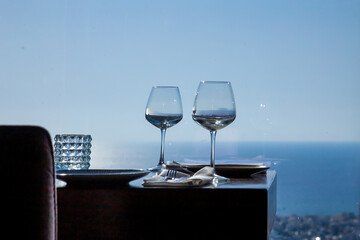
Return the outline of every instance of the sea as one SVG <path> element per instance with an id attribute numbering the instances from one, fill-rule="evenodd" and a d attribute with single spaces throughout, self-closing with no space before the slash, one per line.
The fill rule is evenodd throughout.
<path id="1" fill-rule="evenodd" d="M 277 172 L 277 216 L 289 216 L 295 214 L 300 216 L 309 215 L 322 215 L 327 216 L 346 212 L 359 215 L 360 211 L 360 142 L 225 142 L 217 141 L 216 146 L 216 163 L 264 162 Z M 160 143 L 155 142 L 147 143 L 139 143 L 111 144 L 111 146 L 104 146 L 93 144 L 91 168 L 147 168 L 155 166 L 159 160 L 160 148 Z M 210 142 L 167 142 L 165 148 L 165 161 L 188 162 L 194 161 L 208 163 L 210 156 Z"/>

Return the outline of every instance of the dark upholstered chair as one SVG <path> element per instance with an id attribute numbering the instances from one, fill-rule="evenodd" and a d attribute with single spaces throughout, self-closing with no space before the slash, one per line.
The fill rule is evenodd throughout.
<path id="1" fill-rule="evenodd" d="M 30 126 L 0 126 L 0 166 L 2 174 L 1 188 L 2 194 L 1 193 L 2 202 L 0 215 L 2 220 L 1 227 L 1 233 L 4 238 L 15 239 L 52 240 L 57 239 L 57 218 L 56 199 L 55 174 L 53 156 L 53 150 L 50 135 L 46 130 L 40 127 Z"/>

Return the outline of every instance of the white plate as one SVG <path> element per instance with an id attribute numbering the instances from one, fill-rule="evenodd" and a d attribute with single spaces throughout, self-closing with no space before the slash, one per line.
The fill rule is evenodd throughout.
<path id="1" fill-rule="evenodd" d="M 256 173 L 265 172 L 265 170 L 269 169 L 269 167 L 262 163 L 250 163 L 246 164 L 215 164 L 215 170 L 218 175 L 226 177 L 233 178 L 250 177 L 251 175 Z M 197 171 L 203 167 L 208 166 L 209 165 L 199 164 L 187 164 L 185 163 L 180 165 L 184 167 L 193 172 Z"/>
<path id="2" fill-rule="evenodd" d="M 56 177 L 64 181 L 68 184 L 126 184 L 131 181 L 142 177 L 148 174 L 149 172 L 148 170 L 140 169 L 83 169 L 81 170 L 60 170 L 56 171 Z"/>

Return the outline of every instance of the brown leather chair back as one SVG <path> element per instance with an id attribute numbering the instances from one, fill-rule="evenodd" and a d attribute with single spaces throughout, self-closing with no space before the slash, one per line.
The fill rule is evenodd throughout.
<path id="1" fill-rule="evenodd" d="M 4 191 L 1 195 L 6 204 L 0 206 L 3 210 L 0 215 L 2 218 L 2 236 L 11 239 L 24 239 L 53 240 L 57 239 L 57 220 L 55 174 L 53 156 L 53 150 L 50 135 L 46 130 L 40 127 L 30 126 L 0 126 L 0 166 L 2 174 L 2 188 Z"/>

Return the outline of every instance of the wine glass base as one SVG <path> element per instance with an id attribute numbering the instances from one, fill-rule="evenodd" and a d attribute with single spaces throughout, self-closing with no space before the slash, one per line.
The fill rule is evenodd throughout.
<path id="1" fill-rule="evenodd" d="M 215 174 L 214 175 L 214 179 L 213 177 L 212 183 L 215 185 L 228 182 L 230 181 L 230 178 L 225 177 Z"/>

